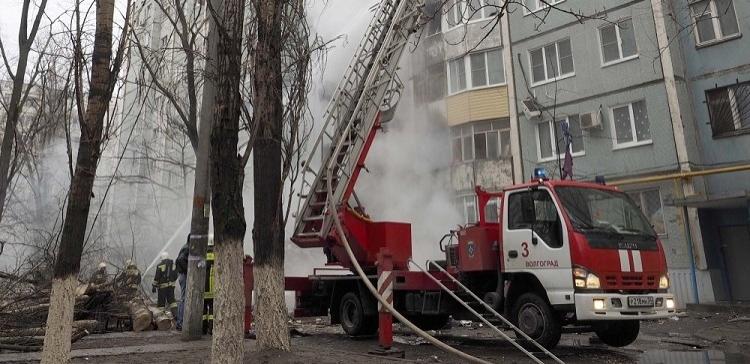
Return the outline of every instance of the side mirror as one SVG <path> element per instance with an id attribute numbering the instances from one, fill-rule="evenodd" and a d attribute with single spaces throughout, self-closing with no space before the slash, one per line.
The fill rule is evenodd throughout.
<path id="1" fill-rule="evenodd" d="M 521 203 L 522 215 L 524 223 L 528 224 L 532 226 L 536 224 L 536 214 L 534 202 L 532 194 L 528 193 L 522 195 L 521 199 Z"/>

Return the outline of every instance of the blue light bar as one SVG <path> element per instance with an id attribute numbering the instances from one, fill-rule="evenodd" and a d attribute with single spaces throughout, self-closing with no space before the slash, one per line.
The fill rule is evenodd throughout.
<path id="1" fill-rule="evenodd" d="M 548 178 L 547 172 L 545 168 L 543 167 L 536 167 L 534 170 L 532 178 L 535 180 L 547 180 Z"/>

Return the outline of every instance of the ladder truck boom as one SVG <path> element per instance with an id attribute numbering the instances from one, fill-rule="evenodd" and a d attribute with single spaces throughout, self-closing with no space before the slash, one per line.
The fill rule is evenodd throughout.
<path id="1" fill-rule="evenodd" d="M 328 210 L 326 171 L 327 166 L 332 163 L 335 167 L 332 179 L 334 205 L 344 209 L 353 192 L 353 189 L 367 153 L 382 120 L 381 112 L 394 107 L 403 86 L 397 75 L 398 65 L 411 34 L 418 30 L 423 1 L 417 0 L 382 0 L 364 36 L 332 97 L 324 115 L 322 129 L 312 146 L 311 152 L 304 162 L 295 229 L 292 238 L 294 243 L 303 248 L 324 247 L 328 245 L 333 225 L 332 214 L 339 212 Z"/>

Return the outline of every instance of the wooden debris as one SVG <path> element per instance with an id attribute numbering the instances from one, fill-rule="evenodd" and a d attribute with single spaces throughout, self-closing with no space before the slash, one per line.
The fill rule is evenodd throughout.
<path id="1" fill-rule="evenodd" d="M 133 331 L 137 331 L 136 332 L 149 330 L 151 327 L 153 316 L 148 306 L 144 303 L 142 299 L 137 298 L 130 301 L 129 306 L 129 313 L 131 317 Z"/>
<path id="2" fill-rule="evenodd" d="M 151 306 L 149 309 L 153 316 L 153 322 L 159 331 L 163 331 L 170 330 L 173 325 L 173 318 L 171 312 L 162 308 L 155 307 Z"/>

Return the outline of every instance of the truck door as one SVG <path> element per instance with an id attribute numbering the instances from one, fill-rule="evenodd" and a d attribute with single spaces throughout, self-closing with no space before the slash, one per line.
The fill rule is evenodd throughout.
<path id="1" fill-rule="evenodd" d="M 561 210 L 547 188 L 521 190 L 508 193 L 503 213 L 503 254 L 506 272 L 528 272 L 537 277 L 546 290 L 551 304 L 573 304 L 573 294 L 572 269 L 567 230 L 563 222 Z"/>

